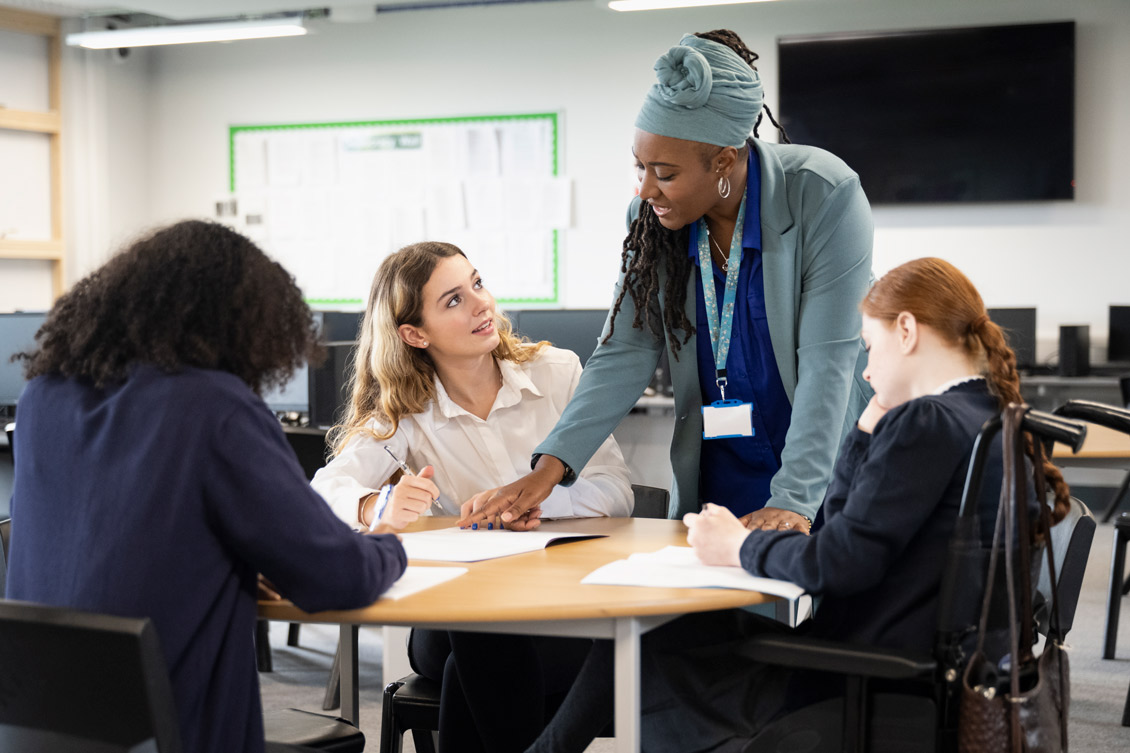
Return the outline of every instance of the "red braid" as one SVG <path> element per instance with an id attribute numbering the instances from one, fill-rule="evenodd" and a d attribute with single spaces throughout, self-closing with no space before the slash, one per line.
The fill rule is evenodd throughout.
<path id="1" fill-rule="evenodd" d="M 889 272 L 873 286 L 861 304 L 861 309 L 867 316 L 892 322 L 904 311 L 912 313 L 919 323 L 930 326 L 952 345 L 961 347 L 976 361 L 981 362 L 984 375 L 1002 410 L 1011 403 L 1023 404 L 1015 356 L 999 326 L 990 320 L 981 297 L 970 280 L 950 263 L 938 258 L 922 258 L 903 264 Z M 1053 522 L 1061 520 L 1069 508 L 1069 490 L 1059 469 L 1046 459 L 1043 463 L 1046 479 L 1056 495 L 1052 514 Z M 1035 449 L 1029 436 L 1025 445 L 1026 454 L 1035 462 Z"/>

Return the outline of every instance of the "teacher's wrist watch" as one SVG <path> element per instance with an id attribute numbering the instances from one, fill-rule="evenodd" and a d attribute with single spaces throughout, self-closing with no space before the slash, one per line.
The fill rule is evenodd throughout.
<path id="1" fill-rule="evenodd" d="M 557 458 L 564 468 L 564 472 L 562 478 L 558 483 L 563 486 L 570 486 L 576 481 L 577 475 L 569 465 L 559 458 Z M 531 469 L 535 469 L 536 465 L 542 454 L 541 453 L 532 455 L 531 464 Z"/>

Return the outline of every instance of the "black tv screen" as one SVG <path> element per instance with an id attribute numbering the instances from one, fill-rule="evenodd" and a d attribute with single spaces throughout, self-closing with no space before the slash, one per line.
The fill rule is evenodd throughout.
<path id="1" fill-rule="evenodd" d="M 794 143 L 819 146 L 843 158 L 858 174 L 872 204 L 1068 200 L 1074 196 L 1074 21 L 1005 26 L 783 37 L 778 40 L 780 121 Z"/>

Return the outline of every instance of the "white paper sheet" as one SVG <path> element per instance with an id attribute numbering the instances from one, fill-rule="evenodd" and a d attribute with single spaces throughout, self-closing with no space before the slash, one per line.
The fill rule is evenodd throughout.
<path id="1" fill-rule="evenodd" d="M 395 600 L 414 594 L 455 578 L 466 573 L 468 568 L 456 567 L 424 567 L 408 566 L 402 575 L 380 598 Z"/>
<path id="2" fill-rule="evenodd" d="M 471 530 L 452 527 L 443 529 L 401 534 L 403 544 L 409 559 L 455 562 L 471 562 L 502 557 L 544 549 L 548 544 L 561 539 L 599 538 L 605 534 L 554 531 L 550 532 L 535 531 L 519 532 L 504 530 Z"/>
<path id="3" fill-rule="evenodd" d="M 633 554 L 628 559 L 616 561 L 597 569 L 581 580 L 583 584 L 691 588 L 705 587 L 743 589 L 780 596 L 791 600 L 799 597 L 805 592 L 802 588 L 790 582 L 753 576 L 740 567 L 708 566 L 701 563 L 691 547 L 670 546 L 655 552 Z"/>

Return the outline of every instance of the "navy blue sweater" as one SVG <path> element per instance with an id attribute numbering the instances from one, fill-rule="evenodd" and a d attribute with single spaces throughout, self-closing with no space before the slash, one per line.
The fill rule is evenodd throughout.
<path id="1" fill-rule="evenodd" d="M 938 598 L 948 544 L 955 525 L 974 439 L 985 421 L 999 413 L 998 401 L 990 395 L 984 380 L 963 383 L 940 395 L 924 396 L 894 408 L 878 422 L 871 436 L 855 428 L 844 441 L 823 506 L 825 526 L 811 536 L 786 532 L 752 532 L 741 547 L 741 565 L 755 575 L 789 580 L 823 597 L 808 634 L 835 640 L 926 651 L 931 651 L 937 622 Z M 987 459 L 981 497 L 982 536 L 990 538 L 1001 484 L 1000 437 Z"/>
<path id="2" fill-rule="evenodd" d="M 229 373 L 188 368 L 172 375 L 146 365 L 134 367 L 125 382 L 100 391 L 70 378 L 40 377 L 30 381 L 19 405 L 8 598 L 127 616 L 147 616 L 153 619 L 171 676 L 186 752 L 263 751 L 262 719 L 253 646 L 258 572 L 265 574 L 294 603 L 308 611 L 362 607 L 372 602 L 405 570 L 406 556 L 396 537 L 355 535 L 311 489 L 274 416 L 245 383 Z"/>

